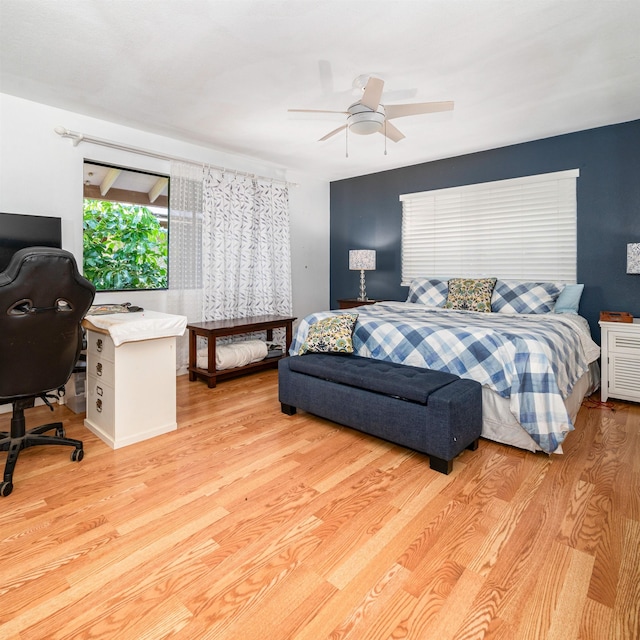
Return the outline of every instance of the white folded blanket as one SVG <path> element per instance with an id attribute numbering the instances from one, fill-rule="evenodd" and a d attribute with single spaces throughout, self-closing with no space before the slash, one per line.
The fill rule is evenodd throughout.
<path id="1" fill-rule="evenodd" d="M 87 315 L 86 320 L 96 328 L 105 330 L 110 336 L 116 348 L 126 342 L 168 337 L 180 336 L 184 334 L 187 323 L 187 316 L 169 314 L 148 310 L 142 312 L 110 314 L 106 315 Z"/>
<path id="2" fill-rule="evenodd" d="M 216 370 L 223 370 L 243 366 L 255 362 L 263 360 L 268 354 L 268 348 L 265 342 L 258 340 L 249 340 L 247 341 L 237 342 L 224 345 L 216 345 Z M 208 365 L 208 355 L 207 346 L 197 350 L 197 368 L 207 369 Z"/>

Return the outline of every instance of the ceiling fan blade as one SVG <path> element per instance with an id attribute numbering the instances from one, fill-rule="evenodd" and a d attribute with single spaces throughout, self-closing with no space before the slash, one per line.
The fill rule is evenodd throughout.
<path id="1" fill-rule="evenodd" d="M 288 112 L 311 113 L 327 113 L 338 114 L 349 115 L 349 112 L 345 111 L 322 110 L 308 109 L 288 109 Z"/>
<path id="2" fill-rule="evenodd" d="M 330 132 L 318 140 L 320 141 L 324 141 L 335 135 L 341 131 L 345 129 L 346 129 L 347 125 L 345 124 Z"/>
<path id="3" fill-rule="evenodd" d="M 390 119 L 407 116 L 453 110 L 454 106 L 454 101 L 443 101 L 441 102 L 432 102 L 409 104 L 393 105 L 385 106 L 386 119 Z"/>
<path id="4" fill-rule="evenodd" d="M 398 142 L 406 136 L 391 123 L 386 120 L 380 132 L 381 133 L 394 142 Z"/>
<path id="5" fill-rule="evenodd" d="M 359 103 L 374 111 L 378 109 L 384 85 L 384 81 L 378 78 L 370 77 L 366 84 L 363 96 Z"/>

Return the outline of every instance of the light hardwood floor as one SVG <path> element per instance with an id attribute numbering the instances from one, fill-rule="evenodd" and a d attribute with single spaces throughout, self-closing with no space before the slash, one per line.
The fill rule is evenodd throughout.
<path id="1" fill-rule="evenodd" d="M 13 494 L 0 500 L 0 639 L 90 638 L 126 640 L 189 639 L 286 640 L 413 638 L 421 640 L 514 639 L 608 640 L 640 638 L 640 404 L 613 402 L 613 409 L 583 406 L 562 457 L 533 454 L 482 440 L 477 452 L 464 451 L 448 477 L 430 470 L 426 457 L 301 412 L 292 418 L 280 413 L 275 370 L 221 383 L 216 389 L 178 378 L 178 431 L 114 452 L 84 428 L 82 417 L 61 406 L 54 413 L 66 421 L 68 434 L 84 439 L 86 455 L 81 463 L 71 463 L 67 449 L 39 447 L 22 452 L 16 470 Z M 51 414 L 43 407 L 27 411 L 29 426 L 49 420 Z M 0 429 L 7 429 L 8 415 L 1 415 Z"/>

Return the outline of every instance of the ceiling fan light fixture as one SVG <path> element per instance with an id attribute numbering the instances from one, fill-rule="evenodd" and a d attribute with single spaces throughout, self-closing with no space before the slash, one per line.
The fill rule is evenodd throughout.
<path id="1" fill-rule="evenodd" d="M 386 153 L 386 137 L 396 143 L 406 137 L 390 120 L 406 116 L 412 116 L 444 111 L 452 110 L 454 105 L 453 101 L 430 102 L 388 105 L 386 109 L 381 103 L 384 85 L 384 81 L 380 78 L 374 76 L 360 75 L 354 81 L 354 88 L 364 88 L 361 98 L 349 106 L 346 111 L 336 111 L 305 109 L 288 109 L 294 112 L 345 114 L 348 121 L 321 137 L 318 141 L 323 142 L 345 130 L 347 141 L 349 131 L 359 135 L 368 135 L 380 132 L 385 138 L 385 155 Z"/>
<path id="2" fill-rule="evenodd" d="M 348 116 L 347 123 L 351 132 L 360 135 L 368 135 L 382 131 L 384 125 L 385 117 L 384 107 L 379 105 L 377 111 L 369 109 L 360 103 L 355 103 L 349 107 L 348 111 L 350 115 Z"/>

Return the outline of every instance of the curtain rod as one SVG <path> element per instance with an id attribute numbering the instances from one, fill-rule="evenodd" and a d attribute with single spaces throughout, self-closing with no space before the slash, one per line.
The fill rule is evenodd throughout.
<path id="1" fill-rule="evenodd" d="M 54 132 L 63 138 L 70 138 L 75 148 L 80 142 L 85 142 L 136 154 L 163 160 L 182 162 L 191 165 L 207 167 L 220 171 L 257 179 L 284 184 L 288 186 L 298 186 L 297 183 L 293 183 L 282 179 L 266 177 L 251 173 L 219 166 L 204 162 L 196 162 L 192 160 L 175 156 L 169 155 L 100 138 L 69 130 L 61 126 L 56 126 Z"/>

